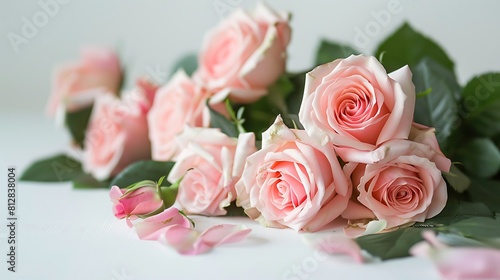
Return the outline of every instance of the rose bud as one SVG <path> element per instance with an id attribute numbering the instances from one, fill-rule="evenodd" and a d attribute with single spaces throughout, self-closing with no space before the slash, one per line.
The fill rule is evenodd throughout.
<path id="1" fill-rule="evenodd" d="M 126 188 L 121 189 L 117 186 L 113 186 L 110 190 L 109 195 L 113 204 L 113 211 L 115 216 L 119 219 L 126 218 L 128 226 L 132 226 L 131 220 L 141 217 L 142 218 L 151 216 L 160 212 L 165 209 L 164 203 L 162 199 L 160 188 L 156 182 L 148 180 L 138 182 Z"/>

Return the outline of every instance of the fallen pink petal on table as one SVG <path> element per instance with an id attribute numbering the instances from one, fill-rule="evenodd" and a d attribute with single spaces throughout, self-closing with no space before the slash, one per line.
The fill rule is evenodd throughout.
<path id="1" fill-rule="evenodd" d="M 415 256 L 423 257 L 431 259 L 437 267 L 439 272 L 444 279 L 465 280 L 475 280 L 500 279 L 500 250 L 491 248 L 475 247 L 450 247 L 438 240 L 438 239 L 433 231 L 426 231 L 422 234 L 425 240 L 415 245 L 410 249 L 410 253 Z"/>
<path id="2" fill-rule="evenodd" d="M 176 249 L 180 254 L 187 255 L 196 255 L 204 253 L 210 250 L 215 246 L 220 245 L 238 242 L 246 238 L 251 231 L 252 230 L 240 225 L 235 225 L 221 224 L 208 228 L 201 234 L 197 231 L 195 229 L 183 227 L 178 225 L 170 227 L 166 232 L 161 235 L 159 241 Z"/>

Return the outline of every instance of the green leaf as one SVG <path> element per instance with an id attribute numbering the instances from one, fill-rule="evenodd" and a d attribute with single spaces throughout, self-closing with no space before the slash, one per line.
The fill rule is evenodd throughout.
<path id="1" fill-rule="evenodd" d="M 468 191 L 472 201 L 481 202 L 488 206 L 488 208 L 495 212 L 500 212 L 500 180 L 489 180 L 473 179 L 470 187 Z"/>
<path id="2" fill-rule="evenodd" d="M 99 181 L 94 178 L 89 174 L 82 173 L 81 175 L 75 178 L 72 182 L 73 188 L 78 189 L 89 189 L 104 188 L 108 188 L 111 180 Z"/>
<path id="3" fill-rule="evenodd" d="M 168 208 L 172 206 L 175 202 L 177 195 L 178 191 L 178 187 L 169 186 L 169 187 L 162 186 L 161 189 L 161 196 L 164 203 L 165 208 Z"/>
<path id="4" fill-rule="evenodd" d="M 260 139 L 261 133 L 267 129 L 272 124 L 276 118 L 276 116 L 280 114 L 287 125 L 292 124 L 288 117 L 289 113 L 286 101 L 288 97 L 294 89 L 294 85 L 286 74 L 280 77 L 275 83 L 268 88 L 268 94 L 264 96 L 254 103 L 245 105 L 245 111 L 243 115 L 245 122 L 244 128 L 248 131 L 255 132 L 257 138 Z"/>
<path id="5" fill-rule="evenodd" d="M 490 137 L 500 133 L 500 73 L 488 73 L 477 77 L 474 77 L 465 87 L 462 93 L 462 107 L 461 114 L 464 120 L 464 124 L 472 131 L 481 136 Z"/>
<path id="6" fill-rule="evenodd" d="M 236 206 L 236 203 L 234 202 L 224 209 L 227 211 L 227 214 L 224 216 L 246 217 L 247 216 L 243 208 Z"/>
<path id="7" fill-rule="evenodd" d="M 414 116 L 415 122 L 436 128 L 436 136 L 441 146 L 445 145 L 448 139 L 458 122 L 458 114 L 457 103 L 460 98 L 460 87 L 452 72 L 431 59 L 425 58 L 412 69 L 413 75 L 413 79 L 417 92 L 426 90 L 432 87 L 432 92 L 429 94 L 416 100 Z"/>
<path id="8" fill-rule="evenodd" d="M 297 115 L 299 112 L 304 93 L 305 81 L 306 75 L 310 70 L 302 72 L 296 73 L 292 73 L 288 74 L 288 75 L 294 89 L 287 95 L 286 102 L 288 114 L 292 114 Z"/>
<path id="9" fill-rule="evenodd" d="M 183 69 L 186 73 L 186 74 L 190 76 L 197 69 L 198 65 L 198 59 L 196 54 L 195 53 L 191 53 L 191 54 L 184 55 L 182 58 L 176 61 L 171 69 L 171 75 L 172 75 L 180 69 Z"/>
<path id="10" fill-rule="evenodd" d="M 454 164 L 452 164 L 450 170 L 451 171 L 447 173 L 443 173 L 443 176 L 446 180 L 449 186 L 450 186 L 456 191 L 459 193 L 463 192 L 469 188 L 471 182 L 469 178 Z"/>
<path id="11" fill-rule="evenodd" d="M 83 147 L 83 142 L 85 138 L 85 134 L 91 114 L 92 110 L 92 106 L 73 112 L 66 112 L 65 119 L 66 126 L 67 126 L 74 142 Z"/>
<path id="12" fill-rule="evenodd" d="M 81 164 L 77 161 L 63 154 L 43 159 L 35 162 L 24 171 L 19 180 L 27 181 L 50 182 L 57 182 L 70 181 L 76 178 L 82 174 L 82 169 Z"/>
<path id="13" fill-rule="evenodd" d="M 116 185 L 121 188 L 124 188 L 142 180 L 150 180 L 155 181 L 165 175 L 169 173 L 173 166 L 175 162 L 163 162 L 148 160 L 135 162 L 128 166 L 113 179 L 109 185 L 110 187 Z"/>
<path id="14" fill-rule="evenodd" d="M 480 216 L 489 218 L 494 217 L 494 213 L 484 204 L 480 202 L 474 202 L 464 201 L 465 196 L 457 193 L 453 189 L 448 188 L 448 198 L 444 209 L 436 216 L 432 218 L 426 220 L 422 223 L 416 223 L 413 227 L 427 227 L 446 226 L 468 218 Z"/>
<path id="15" fill-rule="evenodd" d="M 341 58 L 345 58 L 353 54 L 359 54 L 361 53 L 348 45 L 340 44 L 322 39 L 320 45 L 316 54 L 315 65 L 319 65 L 327 63 L 335 60 Z"/>
<path id="16" fill-rule="evenodd" d="M 411 69 L 416 65 L 425 57 L 429 57 L 447 69 L 452 73 L 454 73 L 454 64 L 442 48 L 433 41 L 413 29 L 408 23 L 405 23 L 383 42 L 379 46 L 374 56 L 379 57 L 382 52 L 385 52 L 382 63 L 388 72 L 391 72 L 407 64 L 409 65 Z"/>
<path id="17" fill-rule="evenodd" d="M 466 237 L 479 238 L 496 238 L 500 237 L 500 220 L 498 219 L 483 217 L 475 217 L 466 219 L 453 224 L 448 228 L 458 231 Z"/>
<path id="18" fill-rule="evenodd" d="M 488 178 L 497 174 L 500 169 L 500 152 L 492 140 L 485 138 L 476 138 L 468 142 L 463 143 L 461 147 L 457 149 L 454 159 L 463 163 L 465 169 L 470 175 L 481 178 Z"/>
<path id="19" fill-rule="evenodd" d="M 234 123 L 221 114 L 216 111 L 209 106 L 208 101 L 207 103 L 207 107 L 209 108 L 210 116 L 210 127 L 214 128 L 218 128 L 224 133 L 230 137 L 234 137 L 237 138 L 239 134 L 237 129 Z"/>
<path id="20" fill-rule="evenodd" d="M 356 239 L 356 241 L 362 249 L 368 251 L 371 255 L 379 257 L 383 260 L 398 258 L 409 256 L 409 249 L 415 244 L 423 240 L 421 233 L 424 229 L 410 227 L 409 228 L 405 228 L 386 233 L 380 233 L 362 236 Z"/>

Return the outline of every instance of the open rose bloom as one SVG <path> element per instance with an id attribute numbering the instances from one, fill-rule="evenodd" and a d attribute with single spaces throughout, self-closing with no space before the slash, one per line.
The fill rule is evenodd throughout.
<path id="1" fill-rule="evenodd" d="M 250 217 L 267 226 L 278 227 L 289 227 L 295 230 L 316 231 L 336 219 L 345 209 L 351 194 L 351 189 L 338 161 L 332 146 L 323 146 L 304 131 L 291 129 L 285 126 L 279 115 L 275 122 L 263 135 L 262 149 L 248 158 L 241 178 L 236 186 L 237 196 L 237 205 L 241 206 Z"/>
<path id="2" fill-rule="evenodd" d="M 238 139 L 229 137 L 217 129 L 186 127 L 181 135 L 176 139 L 183 148 L 167 179 L 172 183 L 182 178 L 177 197 L 177 203 L 188 213 L 214 216 L 227 214 L 225 209 L 236 197 L 234 186 L 241 175 L 245 159 L 256 150 L 254 134 L 250 133 L 241 134 Z"/>
<path id="3" fill-rule="evenodd" d="M 127 166 L 135 161 L 149 159 L 151 156 L 150 142 L 148 136 L 147 113 L 151 105 L 144 93 L 144 91 L 138 88 L 124 94 L 121 99 L 110 93 L 101 95 L 96 99 L 88 125 L 84 145 L 82 163 L 85 171 L 91 174 L 98 180 L 104 180 L 116 175 Z"/>
<path id="4" fill-rule="evenodd" d="M 238 9 L 220 23 L 221 24 L 207 34 L 199 58 L 199 67 L 193 76 L 198 83 L 203 85 L 214 95 L 214 99 L 222 102 L 228 95 L 234 102 L 247 103 L 255 101 L 267 93 L 267 87 L 273 83 L 285 71 L 286 61 L 286 48 L 290 40 L 291 32 L 288 22 L 289 15 L 285 13 L 279 13 L 274 11 L 260 2 L 253 13 L 248 13 L 242 9 Z"/>
<path id="5" fill-rule="evenodd" d="M 113 51 L 106 48 L 92 47 L 87 47 L 82 50 L 80 61 L 65 64 L 56 69 L 53 80 L 52 95 L 48 104 L 47 109 L 48 114 L 54 116 L 56 112 L 73 111 L 87 107 L 91 105 L 96 97 L 106 92 L 117 94 L 118 92 L 122 77 L 122 73 L 120 63 L 118 57 Z"/>
<path id="6" fill-rule="evenodd" d="M 401 68 L 387 75 L 383 66 L 373 57 L 357 56 L 352 55 L 345 59 L 339 59 L 317 67 L 307 74 L 303 98 L 299 114 L 299 118 L 305 129 L 311 136 L 320 139 L 323 144 L 330 142 L 336 146 L 361 150 L 372 150 L 383 142 L 393 139 L 407 139 L 410 132 L 415 104 L 415 88 L 411 79 L 412 74 L 407 66 Z"/>
<path id="7" fill-rule="evenodd" d="M 152 159 L 160 161 L 165 161 L 174 159 L 179 153 L 180 149 L 175 139 L 183 130 L 185 125 L 196 127 L 208 127 L 209 123 L 209 112 L 206 103 L 209 97 L 207 91 L 195 83 L 186 75 L 184 71 L 179 70 L 166 85 L 158 89 L 155 97 L 153 106 L 148 115 L 149 137 L 151 141 L 152 149 Z"/>

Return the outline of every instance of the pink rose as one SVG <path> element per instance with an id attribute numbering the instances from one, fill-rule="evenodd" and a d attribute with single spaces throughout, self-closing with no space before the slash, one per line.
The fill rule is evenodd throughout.
<path id="1" fill-rule="evenodd" d="M 353 148 L 361 150 L 371 150 L 382 143 L 391 139 L 407 139 L 411 128 L 415 103 L 415 90 L 411 77 L 411 72 L 407 66 L 388 74 L 380 63 L 374 57 L 356 56 L 352 55 L 345 59 L 340 59 L 317 67 L 307 74 L 303 98 L 299 114 L 299 119 L 310 136 L 321 139 L 322 143 L 331 142 L 336 146 Z"/>
<path id="2" fill-rule="evenodd" d="M 412 222 L 422 222 L 426 219 L 433 217 L 440 213 L 446 204 L 447 196 L 446 184 L 441 174 L 440 168 L 449 169 L 451 162 L 444 166 L 439 166 L 431 160 L 436 157 L 436 151 L 424 144 L 407 140 L 390 140 L 371 152 L 364 152 L 368 164 L 360 163 L 348 163 L 344 168 L 347 174 L 351 177 L 357 200 L 362 205 L 350 205 L 342 215 L 346 219 L 355 220 L 363 218 L 372 218 L 371 215 L 367 216 L 365 207 L 373 213 L 377 219 L 387 221 L 386 229 Z M 355 157 L 361 159 L 362 155 Z"/>
<path id="3" fill-rule="evenodd" d="M 135 224 L 136 233 L 141 240 L 156 240 L 173 226 L 179 226 L 187 228 L 191 228 L 192 226 L 191 222 L 185 215 L 181 214 L 178 209 L 174 207 L 170 207 L 162 212 L 155 215 L 147 218 Z"/>
<path id="4" fill-rule="evenodd" d="M 288 129 L 279 115 L 275 122 L 263 135 L 262 149 L 248 157 L 241 179 L 236 185 L 237 199 L 237 205 L 242 206 L 251 219 L 255 219 L 266 226 L 279 227 L 289 227 L 295 230 L 316 231 L 338 217 L 345 209 L 351 194 L 351 189 L 349 185 L 332 147 L 327 145 L 323 146 L 303 130 Z"/>
<path id="5" fill-rule="evenodd" d="M 240 134 L 239 139 L 231 138 L 216 129 L 204 128 L 194 128 L 186 127 L 183 132 L 177 139 L 182 150 L 177 159 L 176 163 L 169 174 L 168 179 L 172 183 L 182 178 L 180 183 L 176 201 L 187 213 L 214 216 L 227 214 L 225 209 L 235 197 L 234 185 L 241 175 L 246 157 L 256 151 L 254 133 Z"/>
<path id="6" fill-rule="evenodd" d="M 47 111 L 50 115 L 55 115 L 56 111 L 74 111 L 91 105 L 95 97 L 105 92 L 118 93 L 122 77 L 119 59 L 113 51 L 105 48 L 87 47 L 82 50 L 81 59 L 80 61 L 63 65 L 56 70 L 54 74 L 52 90 L 52 95 L 48 104 Z"/>
<path id="7" fill-rule="evenodd" d="M 229 96 L 233 101 L 243 103 L 251 103 L 266 94 L 268 86 L 272 84 L 285 71 L 286 61 L 286 48 L 290 40 L 291 31 L 288 23 L 289 15 L 285 13 L 276 13 L 260 2 L 252 15 L 240 9 L 238 9 L 227 18 L 218 26 L 207 34 L 199 58 L 199 67 L 193 76 L 196 81 L 205 86 L 216 95 L 215 99 L 220 101 Z"/>
<path id="8" fill-rule="evenodd" d="M 129 164 L 139 160 L 149 159 L 151 154 L 150 143 L 148 138 L 147 113 L 147 106 L 148 102 L 146 98 L 141 96 L 141 91 L 132 91 L 123 95 L 122 100 L 111 94 L 103 94 L 96 99 L 88 125 L 85 138 L 82 162 L 84 170 L 92 175 L 99 180 L 103 180 L 116 175 Z"/>
<path id="9" fill-rule="evenodd" d="M 163 201 L 159 195 L 156 183 L 152 181 L 141 181 L 129 187 L 130 188 L 121 189 L 117 186 L 113 186 L 110 190 L 109 195 L 113 203 L 113 211 L 115 216 L 119 219 L 127 218 L 127 222 L 131 227 L 130 219 L 135 219 L 139 216 L 151 214 L 162 209 L 163 209 Z"/>
<path id="10" fill-rule="evenodd" d="M 424 257 L 432 260 L 436 265 L 441 275 L 444 279 L 455 280 L 471 280 L 500 279 L 500 250 L 492 248 L 456 247 L 450 247 L 439 240 L 433 231 L 424 231 L 422 234 L 425 240 L 415 245 L 410 249 L 410 253 L 415 256 Z"/>
<path id="11" fill-rule="evenodd" d="M 206 103 L 208 96 L 206 92 L 200 87 L 195 84 L 183 71 L 178 71 L 172 78 L 168 84 L 158 89 L 153 106 L 148 115 L 149 135 L 152 146 L 152 159 L 163 161 L 172 160 L 181 151 L 175 141 L 175 137 L 182 132 L 185 125 L 196 127 L 208 127 L 209 123 L 209 111 Z"/>

